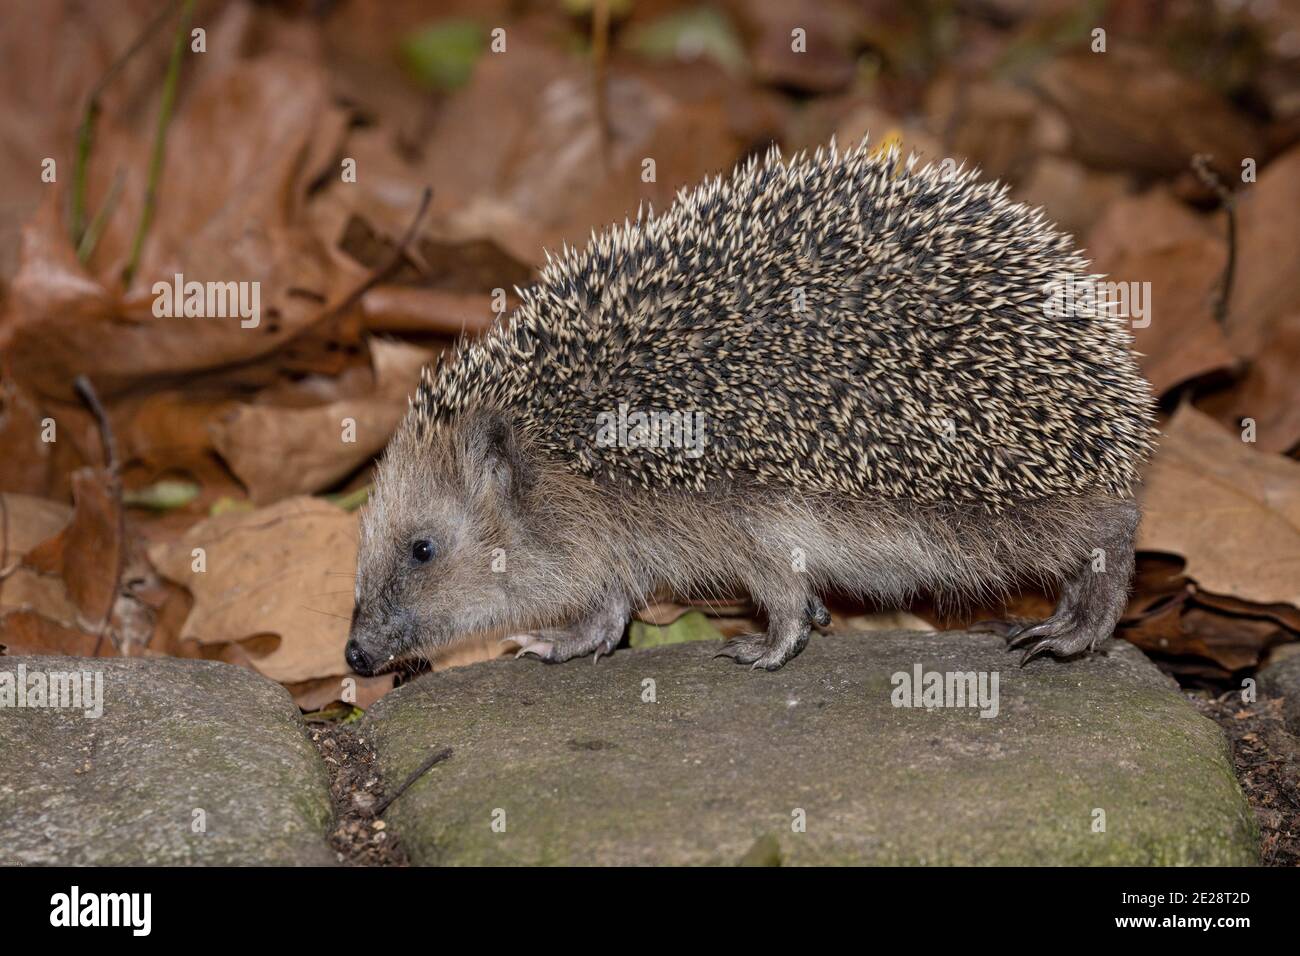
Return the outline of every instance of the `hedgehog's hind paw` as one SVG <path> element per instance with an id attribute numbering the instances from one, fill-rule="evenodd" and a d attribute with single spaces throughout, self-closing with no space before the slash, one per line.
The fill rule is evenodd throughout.
<path id="1" fill-rule="evenodd" d="M 978 622 L 968 629 L 973 632 L 995 633 L 1003 637 L 1009 648 L 1021 647 L 1032 641 L 1036 641 L 1057 636 L 1074 627 L 1074 622 L 1071 617 L 1058 611 L 1049 617 L 1041 620 L 1028 619 L 994 620 Z"/>
<path id="2" fill-rule="evenodd" d="M 991 619 L 976 622 L 967 629 L 972 633 L 990 633 L 999 635 L 1008 641 L 1012 640 L 1028 628 L 1038 623 L 1037 621 L 1028 619 Z"/>
<path id="3" fill-rule="evenodd" d="M 1036 642 L 1059 636 L 1075 628 L 1076 623 L 1071 615 L 1059 613 L 1037 622 L 1028 622 L 1023 626 L 1006 635 L 1008 648 L 1018 648 Z"/>
<path id="4" fill-rule="evenodd" d="M 1048 620 L 1023 632 L 1015 639 L 1009 642 L 1009 648 L 1026 647 L 1019 663 L 1022 667 L 1038 656 L 1048 654 L 1058 659 L 1070 659 L 1093 651 L 1108 636 L 1067 618 Z"/>

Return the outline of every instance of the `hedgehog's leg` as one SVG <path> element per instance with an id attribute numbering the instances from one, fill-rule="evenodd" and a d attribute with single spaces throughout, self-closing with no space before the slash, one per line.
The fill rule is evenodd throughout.
<path id="1" fill-rule="evenodd" d="M 621 640 L 630 614 L 630 604 L 625 598 L 616 598 L 600 611 L 591 613 L 568 627 L 543 629 L 510 635 L 502 639 L 501 643 L 513 643 L 520 647 L 514 657 L 532 655 L 548 663 L 557 663 L 594 653 L 596 661 L 603 654 L 610 654 Z"/>
<path id="2" fill-rule="evenodd" d="M 813 625 L 824 626 L 830 623 L 830 615 L 821 601 L 814 595 L 805 592 L 791 594 L 782 600 L 766 602 L 768 622 L 766 633 L 741 635 L 729 640 L 715 657 L 726 657 L 756 669 L 777 670 L 800 653 L 806 645 Z"/>
<path id="3" fill-rule="evenodd" d="M 1134 569 L 1134 542 L 1139 516 L 1136 505 L 1125 501 L 1116 507 L 1097 545 L 1105 565 L 1094 567 L 1094 554 L 1084 559 L 1075 575 L 1066 582 L 1060 603 L 1055 613 L 1046 620 L 1020 629 L 1009 637 L 1009 647 L 1026 647 L 1021 665 L 1046 652 L 1057 658 L 1068 658 L 1093 650 L 1111 635 L 1125 608 L 1129 583 Z"/>

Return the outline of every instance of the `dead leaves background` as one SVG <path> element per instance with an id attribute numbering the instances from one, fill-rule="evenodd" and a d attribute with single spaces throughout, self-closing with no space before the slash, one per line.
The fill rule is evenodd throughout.
<path id="1" fill-rule="evenodd" d="M 1083 23 L 1076 3 L 944 5 L 733 0 L 712 6 L 668 0 L 616 4 L 603 124 L 598 123 L 586 4 L 551 2 L 199 2 L 193 22 L 207 30 L 207 53 L 185 56 L 152 226 L 131 284 L 120 279 L 147 183 L 147 163 L 172 24 L 163 27 L 104 89 L 86 188 L 92 214 L 115 192 L 118 204 L 92 254 L 81 262 L 67 230 L 76 133 L 87 95 L 158 8 L 148 0 L 14 0 L 0 14 L 0 458 L 4 551 L 0 559 L 0 643 L 9 653 L 166 654 L 216 657 L 255 668 L 289 687 L 304 707 L 324 706 L 338 695 L 355 557 L 355 503 L 425 361 L 492 322 L 493 291 L 528 283 L 544 253 L 649 204 L 664 209 L 677 191 L 774 140 L 791 149 L 862 136 L 896 139 L 928 158 L 978 164 L 1077 234 L 1102 273 L 1152 285 L 1152 324 L 1136 333 L 1145 368 L 1164 404 L 1166 437 L 1148 475 L 1139 572 L 1124 634 L 1185 678 L 1220 679 L 1248 670 L 1300 635 L 1300 386 L 1300 99 L 1297 10 L 1120 4 Z M 263 317 L 257 330 L 229 321 L 153 317 L 151 285 L 178 272 L 188 280 L 260 281 Z M 467 31 L 506 26 L 508 55 L 470 55 L 461 85 L 420 85 L 412 76 L 453 76 L 446 63 L 412 62 L 411 48 L 439 58 L 438 37 Z M 1224 322 L 1214 316 L 1228 250 L 1225 211 L 1189 166 L 1192 152 L 1208 153 L 1235 196 L 1235 279 Z M 85 373 L 105 402 L 120 451 L 119 476 L 106 471 L 97 428 L 71 386 Z M 406 231 L 427 184 L 433 203 L 394 275 L 348 303 Z M 659 636 L 696 615 L 683 597 L 665 594 L 645 616 Z M 699 607 L 723 634 L 748 626 L 749 608 L 711 603 Z M 496 654 L 494 637 L 482 634 L 445 656 L 440 667 Z M 1107 28 L 1109 52 L 1088 53 L 1088 29 Z M 862 608 L 837 604 L 836 621 L 863 627 Z M 360 683 L 363 706 L 393 683 L 389 678 Z M 806 28 L 810 54 L 790 53 L 791 26 Z M 113 488 L 118 477 L 132 500 L 155 503 L 124 510 Z M 340 182 L 341 158 L 356 159 L 358 182 Z M 39 181 L 44 157 L 57 159 L 58 182 Z M 1011 609 L 1043 607 L 1046 596 L 1026 592 Z M 1255 159 L 1259 181 L 1240 183 L 1240 162 Z M 356 443 L 339 441 L 342 419 L 356 422 Z M 1241 419 L 1254 420 L 1256 442 L 1241 441 Z M 205 549 L 208 570 L 193 572 L 194 548 Z M 642 179 L 644 157 L 656 159 L 655 182 Z M 930 624 L 962 624 L 915 607 Z"/>

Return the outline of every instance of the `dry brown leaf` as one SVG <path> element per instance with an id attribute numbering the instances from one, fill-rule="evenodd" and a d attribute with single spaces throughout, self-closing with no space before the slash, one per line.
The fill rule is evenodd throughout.
<path id="1" fill-rule="evenodd" d="M 1164 186 L 1157 186 L 1140 194 L 1119 198 L 1108 205 L 1087 236 L 1087 254 L 1101 264 L 1130 256 L 1176 248 L 1189 240 L 1221 238 L 1223 234 L 1210 219 L 1195 212 L 1176 198 Z"/>
<path id="2" fill-rule="evenodd" d="M 971 82 L 969 77 L 947 74 L 931 85 L 927 93 L 925 109 L 930 129 L 944 131 L 945 151 L 941 156 L 979 167 L 984 177 L 1013 183 L 1021 181 L 1036 159 L 1035 133 L 1041 123 L 1050 122 L 1045 106 L 1029 92 L 1007 82 L 995 81 Z M 939 156 L 931 156 L 932 161 L 939 161 Z"/>
<path id="3" fill-rule="evenodd" d="M 27 552 L 23 563 L 37 572 L 61 577 L 69 595 L 80 612 L 82 627 L 93 628 L 106 618 L 116 599 L 124 551 L 125 528 L 117 482 L 105 469 L 85 468 L 73 474 L 74 507 L 69 521 L 56 535 Z"/>
<path id="4" fill-rule="evenodd" d="M 1012 193 L 1015 199 L 1047 210 L 1054 222 L 1062 229 L 1077 237 L 1082 237 L 1095 225 L 1105 210 L 1122 198 L 1129 187 L 1129 179 L 1126 175 L 1093 171 L 1074 161 L 1054 156 L 1041 156 L 1030 171 L 1024 183 Z"/>
<path id="5" fill-rule="evenodd" d="M 30 609 L 16 609 L 0 613 L 0 648 L 9 656 L 30 655 L 62 655 L 86 657 L 94 656 L 98 646 L 100 656 L 112 656 L 115 652 L 110 641 L 101 641 L 94 635 L 81 630 L 49 619 Z"/>
<path id="6" fill-rule="evenodd" d="M 1198 400 L 1198 407 L 1212 415 L 1226 427 L 1236 429 L 1244 418 L 1255 422 L 1257 447 L 1264 452 L 1286 453 L 1300 445 L 1300 355 L 1300 311 L 1275 320 L 1267 331 L 1243 377 L 1236 387 Z"/>
<path id="7" fill-rule="evenodd" d="M 444 290 L 392 285 L 376 287 L 364 294 L 361 304 L 367 329 L 372 332 L 399 333 L 421 335 L 434 334 L 455 335 L 466 334 L 472 337 L 488 328 L 498 317 L 492 309 L 492 296 L 485 293 L 458 293 Z"/>
<path id="8" fill-rule="evenodd" d="M 311 408 L 285 408 L 244 404 L 231 409 L 210 425 L 214 444 L 257 503 L 265 503 L 293 495 L 320 491 L 333 485 L 380 452 L 407 410 L 407 399 L 418 383 L 420 370 L 434 356 L 429 351 L 410 345 L 375 340 L 372 344 L 375 384 L 372 393 Z M 344 441 L 344 420 L 354 421 L 354 441 Z M 293 463 L 293 468 L 284 468 L 286 460 Z"/>
<path id="9" fill-rule="evenodd" d="M 882 144 L 887 137 L 897 137 L 903 154 L 915 153 L 925 162 L 939 162 L 951 153 L 944 150 L 941 142 L 918 123 L 906 120 L 879 107 L 876 103 L 869 101 L 859 103 L 855 101 L 853 107 L 835 118 L 833 125 L 827 122 L 817 123 L 815 117 L 809 117 L 801 110 L 787 136 L 799 136 L 797 141 L 785 140 L 789 148 L 814 150 L 828 142 L 832 135 L 841 147 L 855 146 L 866 139 L 869 145 L 876 146 Z"/>
<path id="10" fill-rule="evenodd" d="M 1269 647 L 1286 639 L 1286 632 L 1273 621 L 1218 613 L 1189 602 L 1174 602 L 1120 630 L 1122 637 L 1147 652 L 1166 659 L 1175 658 L 1182 662 L 1192 657 L 1214 662 L 1225 677 L 1247 668 L 1255 668 Z M 1204 669 L 1198 667 L 1195 672 L 1205 674 Z"/>
<path id="11" fill-rule="evenodd" d="M 1179 555 L 1186 561 L 1186 574 L 1203 590 L 1263 604 L 1300 605 L 1300 463 L 1256 450 L 1194 408 L 1182 406 L 1165 429 L 1156 456 L 1148 467 L 1142 495 L 1143 517 L 1137 543 L 1138 549 Z"/>
<path id="12" fill-rule="evenodd" d="M 8 546 L 0 566 L 9 570 L 0 580 L 0 611 L 29 610 L 53 624 L 73 630 L 79 630 L 77 608 L 70 598 L 62 578 L 55 574 L 46 574 L 19 563 L 22 556 L 45 541 L 58 535 L 71 516 L 72 510 L 64 504 L 20 495 L 3 495 L 8 525 Z"/>
<path id="13" fill-rule="evenodd" d="M 1146 195 L 1115 201 L 1091 232 L 1087 252 L 1094 257 L 1094 268 L 1112 282 L 1150 284 L 1146 302 L 1150 324 L 1132 330 L 1142 367 L 1157 397 L 1185 382 L 1210 373 L 1235 367 L 1238 363 L 1214 314 L 1227 255 L 1224 241 L 1210 237 L 1207 225 L 1161 190 Z"/>
<path id="14" fill-rule="evenodd" d="M 149 557 L 162 575 L 188 588 L 195 600 L 182 631 L 182 640 L 194 640 L 208 648 L 240 644 L 250 666 L 272 679 L 289 685 L 349 673 L 343 657 L 352 606 L 357 540 L 356 517 L 316 498 L 292 498 L 258 511 L 230 513 L 203 521 L 186 532 L 176 543 L 152 547 Z M 195 549 L 203 549 L 206 571 L 194 571 Z"/>
<path id="15" fill-rule="evenodd" d="M 1300 295 L 1300 209 L 1300 146 L 1296 146 L 1264 167 L 1256 184 L 1242 184 L 1239 179 L 1228 182 L 1236 191 L 1239 238 L 1236 269 L 1227 322 L 1231 342 L 1241 354 L 1263 358 L 1268 340 L 1276 337 L 1276 323 L 1295 313 Z"/>
<path id="16" fill-rule="evenodd" d="M 0 458 L 0 486 L 10 491 L 34 494 L 51 493 L 50 483 L 54 469 L 56 444 L 42 440 L 44 415 L 27 394 L 13 382 L 4 379 L 0 383 L 0 446 L 5 452 Z"/>
<path id="17" fill-rule="evenodd" d="M 60 531 L 71 517 L 72 509 L 64 503 L 22 494 L 0 493 L 7 530 L 7 540 L 0 544 L 7 554 L 7 559 L 0 559 L 0 567 L 23 555 Z"/>
<path id="18" fill-rule="evenodd" d="M 1139 618 L 1149 613 L 1156 607 L 1172 601 L 1182 601 L 1194 591 L 1194 587 L 1183 574 L 1185 564 L 1179 557 L 1161 554 L 1139 553 L 1136 557 L 1134 574 L 1130 585 L 1131 591 L 1124 619 L 1131 620 Z"/>
<path id="19" fill-rule="evenodd" d="M 204 76 L 179 104 L 171 126 L 156 215 L 132 287 L 122 293 L 119 287 L 142 197 L 148 164 L 140 157 L 114 156 L 111 130 L 96 144 L 96 170 L 122 167 L 128 172 L 121 202 L 87 268 L 77 262 L 61 212 L 65 197 L 60 187 L 50 189 L 39 213 L 24 227 L 20 264 L 10 300 L 0 320 L 0 346 L 10 353 L 14 374 L 40 394 L 67 398 L 76 374 L 90 374 L 105 399 L 146 376 L 182 375 L 265 356 L 320 320 L 324 302 L 341 300 L 363 270 L 339 265 L 310 231 L 302 211 L 308 183 L 319 170 L 319 153 L 335 149 L 344 129 L 345 116 L 331 104 L 322 71 L 301 59 L 286 56 L 239 62 Z M 153 314 L 155 282 L 172 282 L 178 273 L 188 282 L 258 283 L 261 322 L 255 327 L 242 327 L 240 317 L 158 317 Z M 92 208 L 105 199 L 107 187 L 91 192 Z"/>
<path id="20" fill-rule="evenodd" d="M 844 87 L 854 78 L 855 62 L 850 49 L 851 40 L 860 33 L 864 23 L 864 16 L 854 5 L 834 0 L 811 5 L 791 4 L 784 0 L 744 0 L 733 5 L 741 20 L 741 25 L 749 35 L 753 71 L 764 82 L 811 92 L 833 91 Z M 792 46 L 792 31 L 801 28 L 806 45 L 804 51 L 795 51 Z"/>
<path id="21" fill-rule="evenodd" d="M 1141 48 L 1115 45 L 1104 54 L 1085 52 L 1068 54 L 1044 64 L 1037 72 L 1036 84 L 1067 120 L 1073 133 L 1071 153 L 1091 166 L 1172 175 L 1186 170 L 1192 154 L 1211 153 L 1223 169 L 1235 168 L 1241 157 L 1261 156 L 1263 143 L 1256 126 L 1218 94 L 1161 62 L 1156 56 Z"/>
<path id="22" fill-rule="evenodd" d="M 900 630 L 931 631 L 936 630 L 931 624 L 922 618 L 907 611 L 880 612 L 868 614 L 842 615 L 837 612 L 832 611 L 833 627 L 857 631 L 885 631 Z"/>
<path id="23" fill-rule="evenodd" d="M 330 677 L 286 686 L 298 707 L 307 712 L 322 710 L 336 701 L 343 701 L 344 690 L 343 681 L 349 679 L 355 682 L 355 698 L 351 703 L 364 710 L 394 687 L 395 674 L 387 674 L 376 677 L 361 677 L 354 674 L 344 678 Z"/>
<path id="24" fill-rule="evenodd" d="M 1216 594 L 1201 590 L 1194 590 L 1193 595 L 1195 603 L 1222 614 L 1270 620 L 1286 628 L 1295 634 L 1300 636 L 1300 608 L 1286 604 L 1260 604 L 1243 600 L 1227 595 Z"/>
<path id="25" fill-rule="evenodd" d="M 40 177 L 41 163 L 46 157 L 56 159 L 59 181 L 71 179 L 78 121 L 91 88 L 102 78 L 110 63 L 131 43 L 140 29 L 157 11 L 155 0 L 117 0 L 113 3 L 84 4 L 74 0 L 10 0 L 0 5 L 0 101 L 0 179 L 6 185 L 0 203 L 0 280 L 8 280 L 16 270 L 19 231 L 51 189 Z M 101 93 L 103 117 L 150 117 L 169 50 L 166 43 L 147 44 Z"/>
<path id="26" fill-rule="evenodd" d="M 720 100 L 687 101 L 631 72 L 612 71 L 608 83 L 608 113 L 611 123 L 610 164 L 607 170 L 602 159 L 589 73 L 583 65 L 549 48 L 520 42 L 512 44 L 510 56 L 483 56 L 469 85 L 453 95 L 440 113 L 417 181 L 437 184 L 430 213 L 449 239 L 489 238 L 521 263 L 541 263 L 543 248 L 559 249 L 562 241 L 584 245 L 590 230 L 635 215 L 639 200 L 666 210 L 678 189 L 732 166 L 742 149 Z M 643 182 L 643 161 L 648 157 L 655 159 L 654 182 Z"/>
<path id="27" fill-rule="evenodd" d="M 1221 242 L 1199 238 L 1164 250 L 1128 256 L 1106 266 L 1107 281 L 1150 283 L 1147 303 L 1150 325 L 1132 330 L 1141 365 L 1155 395 L 1161 396 L 1182 383 L 1222 370 L 1234 369 L 1240 362 L 1228 346 L 1222 327 L 1214 317 L 1214 305 L 1220 293 L 1225 253 Z"/>
<path id="28" fill-rule="evenodd" d="M 695 609 L 690 606 L 671 601 L 657 601 L 634 613 L 637 619 L 661 627 L 668 626 L 687 613 Z"/>

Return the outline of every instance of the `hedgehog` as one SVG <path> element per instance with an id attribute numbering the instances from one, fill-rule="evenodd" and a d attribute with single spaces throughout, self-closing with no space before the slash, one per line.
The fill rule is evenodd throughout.
<path id="1" fill-rule="evenodd" d="M 704 599 L 747 592 L 767 629 L 727 640 L 718 655 L 769 672 L 789 662 L 830 619 L 823 600 L 831 594 L 896 608 L 925 593 L 950 608 L 998 600 L 1031 582 L 1060 592 L 1059 604 L 1047 619 L 986 622 L 1029 659 L 1082 657 L 1110 636 L 1124 607 L 1134 559 L 1139 471 L 1155 444 L 1154 406 L 1122 317 L 1091 296 L 1060 296 L 1098 281 L 1068 235 L 973 170 L 868 148 L 865 141 L 843 152 L 831 147 L 785 159 L 776 148 L 679 195 L 661 216 L 648 211 L 548 260 L 511 315 L 425 369 L 407 413 L 377 466 L 373 494 L 362 516 L 354 609 L 345 660 L 357 673 L 370 674 L 473 633 L 496 632 L 516 653 L 554 662 L 613 652 L 634 613 L 660 589 Z"/>

